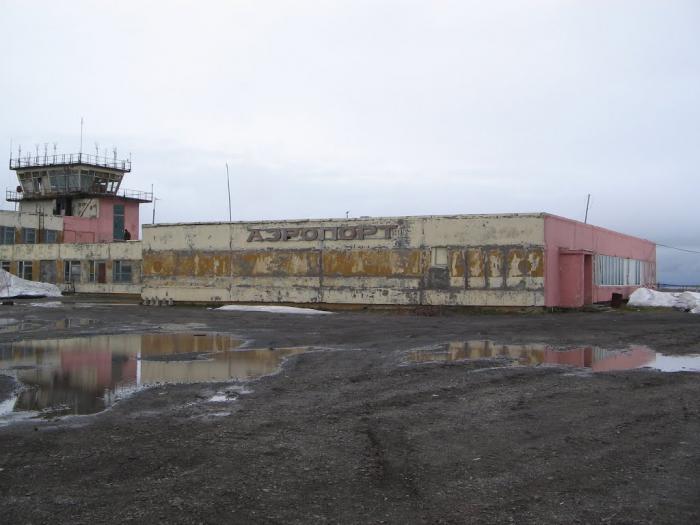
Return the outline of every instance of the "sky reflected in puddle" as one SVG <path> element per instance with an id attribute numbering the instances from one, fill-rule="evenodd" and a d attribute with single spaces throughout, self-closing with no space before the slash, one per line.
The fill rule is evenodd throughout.
<path id="1" fill-rule="evenodd" d="M 442 362 L 484 359 L 499 359 L 506 360 L 509 366 L 525 366 L 554 365 L 588 369 L 594 372 L 603 372 L 635 369 L 647 367 L 667 372 L 689 371 L 700 372 L 700 355 L 671 356 L 658 353 L 646 346 L 632 345 L 624 350 L 608 350 L 591 346 L 561 349 L 545 344 L 499 344 L 486 340 L 473 340 L 462 342 L 451 342 L 441 347 L 411 351 L 406 354 L 406 360 L 411 363 Z"/>
<path id="2" fill-rule="evenodd" d="M 278 371 L 285 358 L 308 351 L 307 347 L 268 349 L 238 349 L 242 342 L 227 334 L 205 333 L 176 333 L 172 334 L 145 334 L 105 335 L 34 341 L 23 341 L 0 346 L 0 370 L 17 378 L 26 387 L 15 400 L 10 409 L 4 405 L 4 412 L 33 411 L 48 417 L 70 414 L 93 414 L 110 406 L 120 397 L 143 387 L 163 383 L 185 383 L 255 379 Z"/>

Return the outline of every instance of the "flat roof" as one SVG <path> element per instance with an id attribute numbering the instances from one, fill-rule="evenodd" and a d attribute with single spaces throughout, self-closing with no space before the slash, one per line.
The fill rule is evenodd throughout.
<path id="1" fill-rule="evenodd" d="M 509 213 L 487 214 L 467 214 L 445 215 L 420 215 L 398 216 L 374 216 L 323 218 L 283 219 L 250 220 L 242 221 L 204 221 L 146 224 L 142 225 L 147 228 L 176 226 L 199 225 L 253 224 L 270 224 L 281 223 L 300 224 L 312 222 L 343 222 L 374 221 L 378 220 L 385 221 L 394 221 L 410 219 L 462 219 L 485 218 L 541 218 L 554 215 L 543 212 L 535 212 L 531 213 Z"/>

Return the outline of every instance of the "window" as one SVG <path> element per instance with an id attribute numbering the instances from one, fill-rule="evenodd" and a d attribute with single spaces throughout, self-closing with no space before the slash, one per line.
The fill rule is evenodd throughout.
<path id="1" fill-rule="evenodd" d="M 52 244 L 57 242 L 58 238 L 58 231 L 54 230 L 45 230 L 44 233 L 44 243 L 50 243 Z"/>
<path id="2" fill-rule="evenodd" d="M 447 248 L 441 247 L 435 247 L 431 249 L 431 266 L 436 267 L 446 267 L 448 263 L 448 257 Z"/>
<path id="3" fill-rule="evenodd" d="M 125 220 L 125 206 L 122 204 L 115 204 L 113 208 L 113 240 L 124 240 Z"/>
<path id="4" fill-rule="evenodd" d="M 75 282 L 81 282 L 81 265 L 80 261 L 64 261 L 64 283 Z"/>
<path id="5" fill-rule="evenodd" d="M 19 261 L 18 266 L 18 276 L 26 280 L 32 280 L 33 265 L 32 261 Z"/>
<path id="6" fill-rule="evenodd" d="M 595 284 L 601 286 L 633 286 L 642 284 L 643 277 L 646 273 L 646 262 L 633 259 L 627 259 L 619 257 L 602 255 L 597 255 L 595 259 Z"/>
<path id="7" fill-rule="evenodd" d="M 36 229 L 32 228 L 22 228 L 22 239 L 23 243 L 28 244 L 35 244 L 37 240 Z"/>
<path id="8" fill-rule="evenodd" d="M 0 264 L 1 269 L 6 271 L 9 272 L 11 271 L 11 262 L 9 261 L 2 261 Z"/>
<path id="9" fill-rule="evenodd" d="M 55 260 L 41 260 L 39 268 L 39 281 L 47 283 L 56 283 L 57 271 L 57 265 Z"/>
<path id="10" fill-rule="evenodd" d="M 96 261 L 92 260 L 94 261 L 89 261 L 89 282 L 94 283 L 98 283 L 102 284 L 106 283 L 106 263 L 103 261 Z"/>
<path id="11" fill-rule="evenodd" d="M 15 228 L 8 226 L 0 226 L 0 244 L 15 244 Z"/>
<path id="12" fill-rule="evenodd" d="M 132 279 L 132 265 L 131 261 L 114 261 L 113 266 L 113 282 L 118 283 L 130 283 Z"/>

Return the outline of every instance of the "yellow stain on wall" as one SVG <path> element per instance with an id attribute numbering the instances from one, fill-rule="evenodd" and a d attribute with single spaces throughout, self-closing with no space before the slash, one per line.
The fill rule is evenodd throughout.
<path id="1" fill-rule="evenodd" d="M 427 262 L 428 258 L 422 250 L 414 249 L 379 249 L 375 250 L 356 250 L 352 251 L 330 250 L 323 252 L 323 265 L 324 275 L 346 277 L 360 276 L 381 277 L 401 276 L 410 277 L 421 277 L 427 269 Z"/>
<path id="2" fill-rule="evenodd" d="M 452 277 L 465 277 L 466 268 L 464 250 L 449 250 L 448 255 L 449 259 L 450 275 Z"/>
<path id="3" fill-rule="evenodd" d="M 320 259 L 319 252 L 314 250 L 276 250 L 274 251 L 236 252 L 231 253 L 232 265 L 232 275 L 237 276 L 316 276 L 320 274 Z"/>
<path id="4" fill-rule="evenodd" d="M 469 275 L 471 277 L 484 277 L 484 257 L 482 249 L 478 248 L 471 248 L 467 250 L 467 260 Z"/>

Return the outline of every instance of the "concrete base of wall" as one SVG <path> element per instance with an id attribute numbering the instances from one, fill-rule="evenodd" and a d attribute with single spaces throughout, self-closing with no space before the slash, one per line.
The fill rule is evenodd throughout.
<path id="1" fill-rule="evenodd" d="M 178 301 L 171 304 L 162 304 L 158 306 L 200 306 L 210 308 L 217 308 L 221 306 L 233 304 L 244 306 L 285 306 L 335 312 L 361 312 L 365 311 L 382 312 L 393 314 L 405 314 L 431 316 L 463 313 L 476 314 L 492 314 L 496 313 L 511 314 L 542 314 L 550 309 L 539 306 L 476 306 L 454 305 L 411 305 L 334 303 L 302 303 L 290 302 L 274 303 L 248 302 L 242 303 L 198 301 Z"/>

